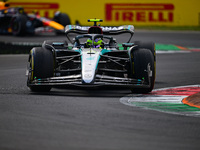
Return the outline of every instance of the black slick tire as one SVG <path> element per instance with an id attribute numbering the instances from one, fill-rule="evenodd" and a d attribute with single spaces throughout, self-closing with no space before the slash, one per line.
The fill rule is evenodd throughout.
<path id="1" fill-rule="evenodd" d="M 54 17 L 53 20 L 54 21 L 64 26 L 65 27 L 67 25 L 71 24 L 71 23 L 70 19 L 68 15 L 64 13 L 57 12 Z M 61 31 L 57 30 L 56 29 L 56 34 L 59 34 L 57 35 L 62 34 L 63 34 Z"/>
<path id="2" fill-rule="evenodd" d="M 68 15 L 64 13 L 59 13 L 61 12 L 57 13 L 56 13 L 53 19 L 55 21 L 58 23 L 59 23 L 65 27 L 67 25 L 71 24 L 71 23 L 70 19 Z"/>
<path id="3" fill-rule="evenodd" d="M 155 47 L 155 43 L 153 42 L 149 42 L 135 41 L 134 44 L 137 45 L 138 45 L 138 50 L 140 48 L 149 49 L 152 53 L 154 57 L 154 61 L 156 61 L 156 56 Z"/>
<path id="4" fill-rule="evenodd" d="M 26 28 L 27 16 L 23 15 L 24 14 L 20 14 L 12 18 L 11 25 L 12 30 L 12 34 L 16 36 L 24 36 L 26 33 Z"/>
<path id="5" fill-rule="evenodd" d="M 132 65 L 132 71 L 131 75 L 134 79 L 138 79 L 143 80 L 148 84 L 151 86 L 149 87 L 148 87 L 142 88 L 144 87 L 138 88 L 131 88 L 132 93 L 147 93 L 151 92 L 154 87 L 155 81 L 155 71 L 154 60 L 152 52 L 148 49 L 141 48 L 132 51 L 132 61 L 131 59 Z M 151 75 L 149 79 L 148 70 L 148 66 L 150 69 L 152 74 Z"/>
<path id="6" fill-rule="evenodd" d="M 29 72 L 28 77 L 27 84 L 31 91 L 36 92 L 46 92 L 50 91 L 52 87 L 47 85 L 35 85 L 31 84 L 34 79 L 40 79 L 44 78 L 53 77 L 54 69 L 54 61 L 52 52 L 50 50 L 44 49 L 41 47 L 35 47 L 30 51 L 28 67 Z"/>

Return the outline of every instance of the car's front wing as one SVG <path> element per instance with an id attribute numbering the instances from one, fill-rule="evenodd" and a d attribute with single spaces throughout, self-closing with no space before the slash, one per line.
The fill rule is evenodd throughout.
<path id="1" fill-rule="evenodd" d="M 70 76 L 52 77 L 51 78 L 35 79 L 30 83 L 28 83 L 28 85 L 32 85 L 39 86 L 43 85 L 44 86 L 64 86 L 68 85 L 79 86 L 91 87 L 96 86 L 119 86 L 132 87 L 143 88 L 147 88 L 151 86 L 144 81 L 145 80 L 126 78 L 116 77 L 101 75 L 96 75 L 95 81 L 94 82 L 89 84 L 82 81 L 82 79 L 81 75 L 70 75 Z"/>

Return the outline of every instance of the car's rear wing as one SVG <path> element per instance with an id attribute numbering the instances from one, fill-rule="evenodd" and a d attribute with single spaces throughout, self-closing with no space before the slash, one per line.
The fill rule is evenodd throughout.
<path id="1" fill-rule="evenodd" d="M 100 26 L 101 29 L 102 27 L 103 34 L 116 34 L 127 33 L 134 34 L 134 26 L 132 25 L 125 25 L 121 26 Z M 85 26 L 71 25 L 67 25 L 65 28 L 65 33 L 68 34 L 69 32 L 73 33 L 71 32 L 75 33 L 86 34 L 88 33 L 88 28 L 89 30 L 90 26 Z"/>
<path id="2" fill-rule="evenodd" d="M 132 25 L 124 25 L 122 26 L 100 26 L 100 27 L 102 30 L 104 35 L 116 35 L 125 33 L 129 33 L 131 35 L 128 41 L 129 43 L 134 33 L 134 26 Z M 85 26 L 71 25 L 67 25 L 65 28 L 65 32 L 67 37 L 69 38 L 68 35 L 69 33 L 84 34 L 88 34 L 88 28 L 89 30 L 90 26 Z"/>

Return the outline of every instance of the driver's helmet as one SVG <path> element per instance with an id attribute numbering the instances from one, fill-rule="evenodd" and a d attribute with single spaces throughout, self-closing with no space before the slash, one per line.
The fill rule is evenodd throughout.
<path id="1" fill-rule="evenodd" d="M 97 48 L 101 49 L 101 47 L 103 44 L 102 40 L 97 38 L 97 39 L 94 40 L 94 43 L 93 48 Z M 88 39 L 86 45 L 87 43 L 87 47 L 91 47 L 92 43 L 92 40 L 90 39 Z"/>
<path id="2" fill-rule="evenodd" d="M 90 39 L 88 39 L 86 43 L 86 44 L 88 48 L 91 47 L 92 44 L 92 40 Z"/>
<path id="3" fill-rule="evenodd" d="M 97 38 L 97 39 L 94 40 L 94 47 L 96 48 L 100 48 L 101 50 L 101 46 L 104 44 L 102 44 L 102 40 Z"/>

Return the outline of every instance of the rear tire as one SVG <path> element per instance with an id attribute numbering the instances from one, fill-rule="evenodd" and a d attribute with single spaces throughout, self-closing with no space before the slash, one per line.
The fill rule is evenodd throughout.
<path id="1" fill-rule="evenodd" d="M 138 79 L 143 80 L 143 78 L 146 83 L 147 81 L 147 84 L 150 84 L 150 87 L 146 88 L 131 88 L 132 93 L 147 93 L 151 92 L 154 87 L 155 81 L 155 73 L 154 58 L 152 52 L 148 49 L 143 49 L 143 48 L 141 49 L 133 50 L 131 55 L 132 55 L 131 65 L 132 67 L 132 71 L 131 75 L 134 79 Z M 148 68 L 149 66 L 152 73 L 151 77 L 150 75 L 150 79 L 149 81 L 148 71 L 147 73 Z"/>
<path id="2" fill-rule="evenodd" d="M 37 85 L 31 85 L 32 81 L 35 79 L 40 79 L 44 78 L 53 77 L 54 69 L 54 61 L 52 52 L 46 49 L 44 49 L 41 47 L 36 47 L 32 49 L 29 56 L 29 63 L 28 67 L 29 72 L 28 77 L 27 84 L 29 87 L 31 91 L 36 92 L 46 92 L 50 91 L 52 87 L 51 86 Z"/>
<path id="3" fill-rule="evenodd" d="M 70 24 L 71 23 L 70 20 L 69 16 L 67 14 L 63 13 L 57 12 L 54 17 L 53 20 L 58 23 L 64 26 L 65 28 L 65 26 Z"/>
<path id="4" fill-rule="evenodd" d="M 71 24 L 70 19 L 68 15 L 64 13 L 57 12 L 56 14 L 55 12 L 55 15 L 53 19 L 53 21 L 54 21 L 64 26 L 65 27 L 67 25 Z M 56 30 L 56 34 L 59 34 L 57 35 L 62 34 L 64 33 L 58 30 Z"/>

